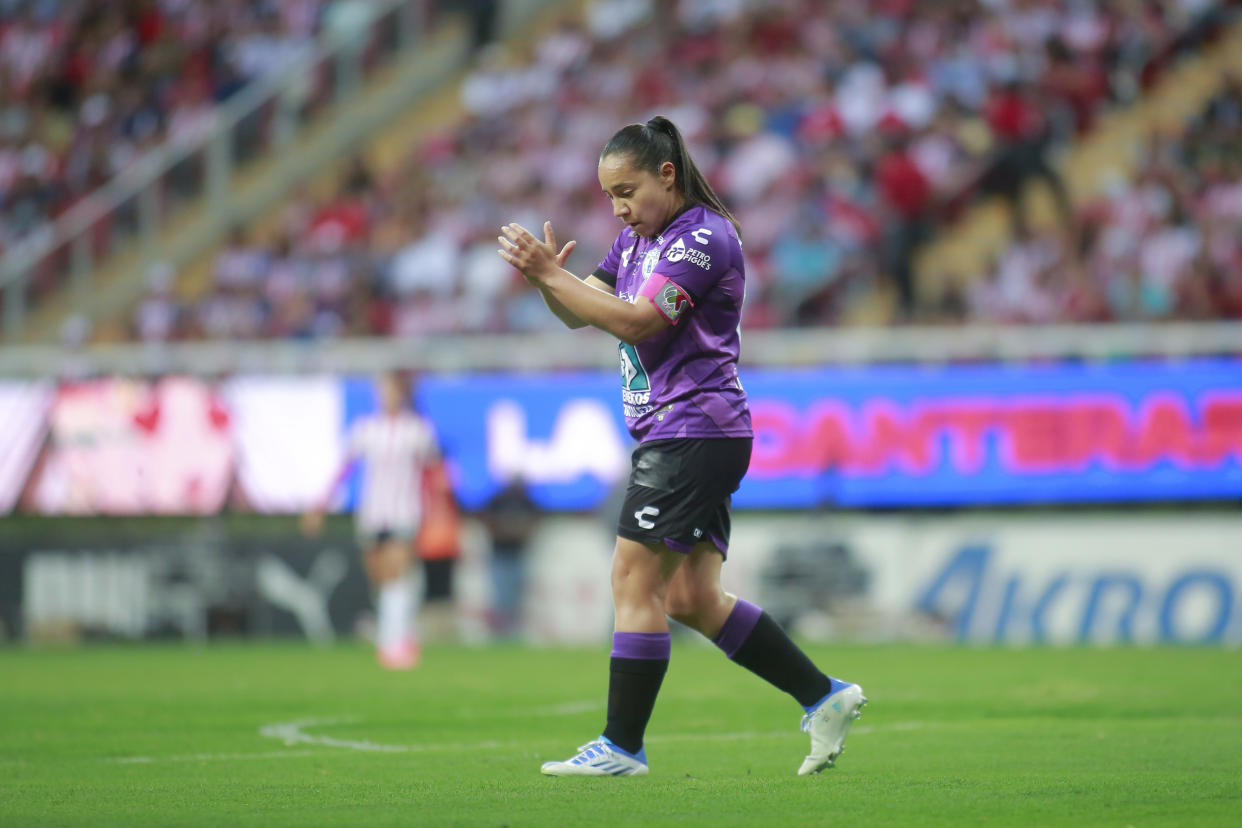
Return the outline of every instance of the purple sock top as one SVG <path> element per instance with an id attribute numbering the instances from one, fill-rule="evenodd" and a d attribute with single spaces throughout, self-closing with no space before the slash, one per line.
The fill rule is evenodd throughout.
<path id="1" fill-rule="evenodd" d="M 760 607 L 745 600 L 739 598 L 718 634 L 713 640 L 714 644 L 724 651 L 727 657 L 732 658 L 750 635 L 753 630 L 763 611 Z"/>
<path id="2" fill-rule="evenodd" d="M 657 633 L 614 632 L 611 657 L 651 660 L 669 660 L 671 652 L 671 637 L 669 632 Z"/>

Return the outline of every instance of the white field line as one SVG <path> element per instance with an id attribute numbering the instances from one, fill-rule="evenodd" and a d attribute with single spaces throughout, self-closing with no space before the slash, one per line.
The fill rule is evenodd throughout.
<path id="1" fill-rule="evenodd" d="M 371 752 L 409 752 L 413 746 L 379 744 L 366 740 L 352 740 L 313 735 L 305 732 L 303 728 L 355 723 L 360 720 L 356 717 L 338 717 L 336 718 L 310 718 L 284 723 L 275 723 L 262 726 L 259 732 L 264 737 L 282 740 L 286 745 L 309 744 Z"/>
<path id="2" fill-rule="evenodd" d="M 328 718 L 307 718 L 289 722 L 264 725 L 259 731 L 262 736 L 283 741 L 287 746 L 310 745 L 320 748 L 334 748 L 365 752 L 392 753 L 421 753 L 447 751 L 453 752 L 504 749 L 529 749 L 530 741 L 498 741 L 407 744 L 387 744 L 363 740 L 341 739 L 309 733 L 307 728 L 360 723 L 360 717 L 332 717 Z M 207 753 L 164 756 L 136 756 L 113 758 L 105 761 L 117 764 L 143 764 L 169 762 L 229 761 L 251 759 L 300 758 L 329 755 L 326 751 L 305 749 L 248 753 Z M 690 741 L 724 742 L 788 737 L 792 734 L 789 730 L 763 732 L 753 731 L 714 733 L 710 732 L 655 734 L 648 738 L 648 742 L 667 743 Z M 862 734 L 878 730 L 907 731 L 933 726 L 940 723 L 911 721 L 891 723 L 879 726 L 857 725 L 852 728 L 851 733 Z M 568 709 L 563 715 L 579 712 L 584 702 L 563 706 Z"/>
<path id="3" fill-rule="evenodd" d="M 111 758 L 104 761 L 114 764 L 142 764 L 176 762 L 226 761 L 243 760 L 260 760 L 317 756 L 326 755 L 320 750 L 286 750 L 280 751 L 241 753 L 207 753 L 161 756 L 135 756 Z"/>

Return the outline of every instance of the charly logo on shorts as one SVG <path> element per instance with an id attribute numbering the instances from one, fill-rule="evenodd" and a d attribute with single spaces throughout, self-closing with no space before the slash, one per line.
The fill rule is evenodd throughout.
<path id="1" fill-rule="evenodd" d="M 683 239 L 679 238 L 668 250 L 665 255 L 670 263 L 675 263 L 680 261 L 686 257 L 686 246 Z"/>
<path id="2" fill-rule="evenodd" d="M 670 321 L 675 321 L 689 303 L 689 299 L 683 291 L 673 282 L 666 282 L 661 288 L 657 296 L 659 307 Z"/>
<path id="3" fill-rule="evenodd" d="M 646 530 L 652 529 L 656 526 L 654 522 L 645 518 L 651 517 L 658 517 L 660 514 L 660 508 L 648 505 L 634 512 L 634 516 L 639 527 Z"/>

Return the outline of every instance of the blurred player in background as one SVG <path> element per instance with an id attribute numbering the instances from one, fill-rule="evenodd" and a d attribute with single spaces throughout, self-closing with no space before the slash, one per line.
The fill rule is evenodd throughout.
<path id="1" fill-rule="evenodd" d="M 814 773 L 832 765 L 865 699 L 859 686 L 824 675 L 765 611 L 723 590 L 720 577 L 729 542 L 731 497 L 749 466 L 753 435 L 748 403 L 737 374 L 740 316 L 744 293 L 744 266 L 736 222 L 693 163 L 678 128 L 664 117 L 621 128 L 604 147 L 598 166 L 599 181 L 617 216 L 627 225 L 595 272 L 581 281 L 562 267 L 576 242 L 558 251 L 550 222 L 545 223 L 542 242 L 516 223 L 503 226 L 499 253 L 539 289 L 550 310 L 571 328 L 593 325 L 618 337 L 624 411 L 630 432 L 638 441 L 618 529 L 611 576 L 615 618 L 606 725 L 603 734 L 566 761 L 544 763 L 542 772 L 551 775 L 635 775 L 649 772 L 643 737 L 670 658 L 669 616 L 707 636 L 732 659 L 792 696 L 804 707 L 803 729 L 810 733 L 811 750 L 797 773 Z"/>
<path id="2" fill-rule="evenodd" d="M 389 669 L 409 669 L 419 664 L 420 646 L 416 623 L 421 596 L 417 567 L 413 567 L 414 541 L 425 516 L 426 478 L 439 474 L 439 451 L 432 425 L 409 408 L 409 386 L 398 374 L 384 374 L 379 383 L 380 411 L 357 420 L 349 430 L 344 464 L 317 507 L 303 514 L 302 525 L 308 536 L 321 532 L 324 515 L 342 481 L 357 462 L 363 463 L 363 483 L 355 514 L 356 533 L 363 552 L 364 567 L 376 593 L 377 613 L 376 645 L 378 661 Z"/>

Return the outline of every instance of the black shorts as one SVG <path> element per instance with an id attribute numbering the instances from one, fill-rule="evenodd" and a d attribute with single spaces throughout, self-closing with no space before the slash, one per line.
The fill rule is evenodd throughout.
<path id="1" fill-rule="evenodd" d="M 731 495 L 738 487 L 749 465 L 753 440 L 749 438 L 722 438 L 718 439 L 676 438 L 641 443 L 633 452 L 631 473 L 617 529 L 618 536 L 650 545 L 661 543 L 676 551 L 689 552 L 697 542 L 709 541 L 727 556 L 731 524 L 730 515 Z"/>
<path id="2" fill-rule="evenodd" d="M 453 599 L 453 575 L 455 560 L 448 557 L 422 561 L 425 579 L 425 590 L 424 597 L 427 602 L 445 601 Z"/>

